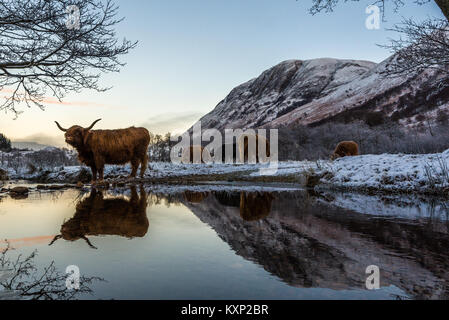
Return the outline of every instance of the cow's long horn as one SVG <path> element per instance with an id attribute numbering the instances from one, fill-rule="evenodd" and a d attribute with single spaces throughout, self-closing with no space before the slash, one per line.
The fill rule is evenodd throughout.
<path id="1" fill-rule="evenodd" d="M 96 120 L 91 124 L 92 125 L 85 129 L 88 130 L 89 130 L 93 128 L 95 124 L 101 120 L 102 119 L 98 119 Z"/>
<path id="2" fill-rule="evenodd" d="M 55 122 L 56 124 L 60 130 L 65 132 L 69 129 L 65 129 L 62 127 L 61 126 L 56 120 Z"/>
<path id="3" fill-rule="evenodd" d="M 81 238 L 85 240 L 90 247 L 94 249 L 98 249 L 98 248 L 94 246 L 86 236 L 82 236 Z"/>
<path id="4" fill-rule="evenodd" d="M 52 241 L 50 242 L 49 246 L 50 246 L 56 241 L 62 237 L 61 233 L 60 235 L 56 235 Z"/>

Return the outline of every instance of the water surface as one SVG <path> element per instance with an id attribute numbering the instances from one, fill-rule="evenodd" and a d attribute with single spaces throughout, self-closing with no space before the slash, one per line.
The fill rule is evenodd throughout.
<path id="1" fill-rule="evenodd" d="M 63 272 L 68 265 L 78 265 L 82 275 L 101 277 L 105 280 L 91 283 L 92 294 L 77 297 L 91 299 L 393 299 L 402 298 L 447 299 L 449 280 L 446 271 L 449 265 L 448 251 L 449 243 L 446 202 L 434 199 L 419 199 L 415 197 L 373 197 L 350 194 L 330 194 L 312 195 L 304 191 L 239 191 L 204 187 L 200 190 L 159 189 L 152 187 L 135 186 L 117 190 L 81 192 L 77 190 L 50 192 L 32 192 L 26 199 L 13 199 L 5 195 L 0 201 L 0 239 L 7 239 L 15 250 L 9 252 L 11 256 L 26 255 L 37 249 L 38 255 L 35 260 L 37 270 L 41 270 L 54 260 L 57 269 Z M 378 265 L 381 271 L 381 290 L 366 290 L 365 281 L 368 276 L 365 271 L 369 265 Z"/>

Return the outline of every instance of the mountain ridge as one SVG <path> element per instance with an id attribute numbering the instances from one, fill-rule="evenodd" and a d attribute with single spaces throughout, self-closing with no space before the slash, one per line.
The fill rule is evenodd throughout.
<path id="1" fill-rule="evenodd" d="M 385 73 L 389 64 L 396 56 L 394 55 L 379 63 L 362 60 L 323 58 L 308 60 L 286 60 L 264 71 L 258 76 L 236 87 L 210 112 L 200 119 L 203 128 L 214 128 L 219 130 L 237 128 L 242 129 L 296 125 L 315 125 L 332 120 L 341 120 L 354 110 L 360 113 L 367 112 L 381 112 L 383 117 L 396 121 L 402 126 L 410 128 L 421 124 L 426 121 L 436 121 L 438 110 L 446 112 L 449 108 L 449 82 L 442 82 L 442 75 L 435 70 L 429 70 L 400 77 L 386 77 Z"/>

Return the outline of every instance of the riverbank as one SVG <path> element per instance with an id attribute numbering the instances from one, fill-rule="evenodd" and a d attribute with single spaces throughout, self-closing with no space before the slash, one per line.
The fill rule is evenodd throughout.
<path id="1" fill-rule="evenodd" d="M 122 185 L 131 183 L 192 185 L 209 181 L 220 182 L 279 183 L 288 183 L 303 187 L 319 190 L 331 190 L 354 191 L 365 193 L 410 193 L 440 195 L 449 195 L 449 150 L 438 154 L 414 155 L 395 154 L 367 155 L 341 158 L 334 161 L 297 161 L 279 162 L 277 166 L 269 171 L 266 165 L 258 164 L 189 164 L 151 163 L 143 178 L 131 179 L 127 178 L 131 170 L 129 166 L 106 166 L 105 171 L 105 180 L 107 185 Z M 25 180 L 43 184 L 75 184 L 82 185 L 90 182 L 91 178 L 90 170 L 86 167 L 76 166 L 69 166 L 31 172 L 22 171 L 16 172 L 8 171 L 9 178 L 13 180 Z"/>
<path id="2" fill-rule="evenodd" d="M 367 155 L 355 157 L 339 159 L 333 163 L 328 171 L 323 173 L 319 188 L 326 189 L 349 191 L 355 191 L 365 193 L 412 193 L 434 195 L 449 195 L 449 150 L 438 154 L 411 155 L 397 154 Z"/>

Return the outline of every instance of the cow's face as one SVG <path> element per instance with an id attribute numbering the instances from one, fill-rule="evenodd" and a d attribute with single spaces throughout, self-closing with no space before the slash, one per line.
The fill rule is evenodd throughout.
<path id="1" fill-rule="evenodd" d="M 97 249 L 90 241 L 82 231 L 76 226 L 76 222 L 73 224 L 74 221 L 70 220 L 64 224 L 61 228 L 61 234 L 55 236 L 51 243 L 49 244 L 50 246 L 56 241 L 61 238 L 62 238 L 68 241 L 75 241 L 80 239 L 84 239 L 91 248 L 96 249 Z M 69 225 L 72 224 L 74 225 Z"/>
<path id="2" fill-rule="evenodd" d="M 79 147 L 83 146 L 84 142 L 84 139 L 87 132 L 88 131 L 79 126 L 73 126 L 67 130 L 65 134 L 65 141 L 70 145 L 76 148 Z"/>
<path id="3" fill-rule="evenodd" d="M 73 126 L 68 129 L 62 128 L 56 120 L 55 122 L 56 124 L 61 131 L 65 132 L 65 141 L 70 145 L 76 148 L 80 148 L 80 147 L 84 146 L 84 140 L 87 134 L 100 119 L 99 119 L 95 121 L 89 127 L 85 128 L 82 127 L 77 125 Z"/>
<path id="4" fill-rule="evenodd" d="M 330 158 L 331 161 L 333 161 L 337 159 L 343 157 L 337 153 L 333 153 Z"/>
<path id="5" fill-rule="evenodd" d="M 61 228 L 61 234 L 63 239 L 70 241 L 75 241 L 82 238 L 84 235 L 80 230 L 79 226 L 74 225 L 70 219 L 69 221 L 62 225 Z"/>

